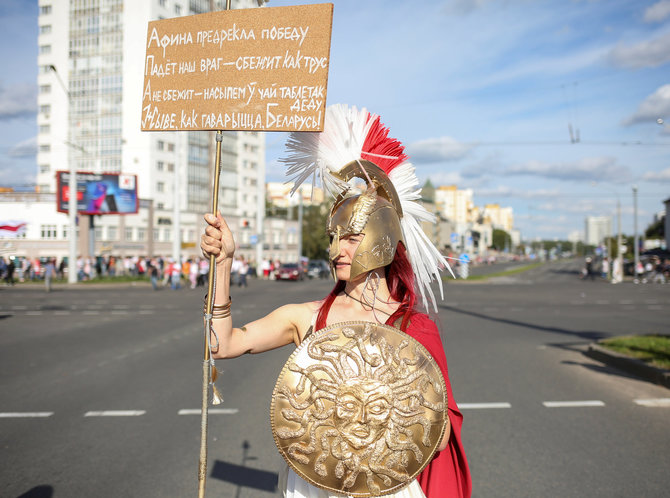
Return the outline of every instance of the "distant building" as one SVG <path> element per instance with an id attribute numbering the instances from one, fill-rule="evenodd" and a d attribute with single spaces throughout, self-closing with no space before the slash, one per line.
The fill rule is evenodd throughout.
<path id="1" fill-rule="evenodd" d="M 482 215 L 485 223 L 490 223 L 494 229 L 498 229 L 503 230 L 509 233 L 513 230 L 514 223 L 513 210 L 511 207 L 502 207 L 498 204 L 485 204 Z"/>
<path id="2" fill-rule="evenodd" d="M 603 216 L 588 216 L 585 221 L 585 243 L 588 245 L 596 246 L 600 244 L 608 237 L 612 237 L 612 218 Z"/>
<path id="3" fill-rule="evenodd" d="M 323 189 L 318 187 L 312 187 L 311 182 L 306 182 L 301 185 L 298 190 L 292 196 L 290 193 L 294 186 L 294 182 L 268 182 L 266 185 L 266 197 L 274 206 L 284 208 L 299 205 L 300 195 L 302 195 L 302 199 L 303 205 L 318 205 L 324 203 L 325 197 Z"/>

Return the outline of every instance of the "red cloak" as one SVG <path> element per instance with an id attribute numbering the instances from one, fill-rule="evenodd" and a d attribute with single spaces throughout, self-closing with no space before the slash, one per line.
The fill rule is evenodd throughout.
<path id="1" fill-rule="evenodd" d="M 447 447 L 442 451 L 437 453 L 432 460 L 417 478 L 427 498 L 470 498 L 472 487 L 470 474 L 466 457 L 461 440 L 461 430 L 463 418 L 454 399 L 449 379 L 446 358 L 441 338 L 436 325 L 427 315 L 418 313 L 411 316 L 411 321 L 405 332 L 421 343 L 435 359 L 441 370 L 445 380 L 448 398 L 448 414 L 451 426 L 451 432 Z"/>

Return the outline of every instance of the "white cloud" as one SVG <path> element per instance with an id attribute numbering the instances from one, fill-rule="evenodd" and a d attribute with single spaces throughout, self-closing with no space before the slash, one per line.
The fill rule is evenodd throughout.
<path id="1" fill-rule="evenodd" d="M 634 114 L 623 121 L 626 126 L 638 123 L 654 123 L 660 118 L 665 119 L 666 116 L 670 116 L 670 83 L 660 87 L 653 93 L 647 97 L 639 106 L 637 110 Z"/>
<path id="2" fill-rule="evenodd" d="M 660 66 L 670 61 L 670 32 L 657 38 L 641 42 L 635 45 L 627 46 L 619 45 L 610 51 L 609 55 L 609 59 L 614 65 L 636 69 L 647 67 L 655 67 Z"/>
<path id="3" fill-rule="evenodd" d="M 660 22 L 667 18 L 670 14 L 670 0 L 662 0 L 646 8 L 644 15 L 644 21 L 649 23 Z"/>
<path id="4" fill-rule="evenodd" d="M 452 138 L 447 136 L 443 137 L 426 139 L 412 143 L 407 146 L 407 152 L 412 162 L 419 163 L 427 163 L 459 160 L 466 156 L 473 146 L 463 144 Z"/>
<path id="5" fill-rule="evenodd" d="M 647 172 L 642 176 L 642 180 L 652 182 L 664 182 L 662 183 L 670 182 L 670 168 L 665 169 L 659 172 Z"/>
<path id="6" fill-rule="evenodd" d="M 505 173 L 516 175 L 534 176 L 567 181 L 599 181 L 606 179 L 617 184 L 631 180 L 631 172 L 627 167 L 618 165 L 616 159 L 611 157 L 594 157 L 592 158 L 584 158 L 574 162 L 556 163 L 550 163 L 539 161 L 530 161 L 507 168 Z"/>
<path id="7" fill-rule="evenodd" d="M 36 113 L 37 107 L 37 97 L 35 85 L 29 84 L 16 84 L 6 87 L 0 85 L 0 120 L 5 120 L 22 117 L 31 117 Z"/>
<path id="8" fill-rule="evenodd" d="M 37 152 L 37 137 L 33 137 L 18 143 L 11 148 L 8 153 L 8 157 L 17 158 L 35 156 Z"/>
<path id="9" fill-rule="evenodd" d="M 561 193 L 555 189 L 538 189 L 534 190 L 514 188 L 507 186 L 500 186 L 490 189 L 477 189 L 476 194 L 477 197 L 513 198 L 520 199 L 544 199 L 560 197 Z"/>
<path id="10" fill-rule="evenodd" d="M 430 179 L 432 184 L 435 186 L 450 185 L 463 185 L 463 179 L 460 174 L 460 173 L 452 171 L 448 172 L 439 172 L 433 173 L 426 175 L 428 179 Z"/>

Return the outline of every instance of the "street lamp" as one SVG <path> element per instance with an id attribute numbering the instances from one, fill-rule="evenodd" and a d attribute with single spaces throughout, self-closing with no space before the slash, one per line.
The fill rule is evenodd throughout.
<path id="1" fill-rule="evenodd" d="M 68 270 L 68 283 L 73 284 L 77 283 L 76 261 L 77 255 L 77 178 L 76 163 L 71 157 L 68 151 L 69 178 L 68 189 L 69 243 Z M 71 147 L 74 147 L 71 140 L 71 130 L 72 98 L 70 93 L 61 78 L 54 64 L 48 67 L 54 72 L 60 85 L 63 89 L 68 99 L 67 140 L 66 144 Z"/>

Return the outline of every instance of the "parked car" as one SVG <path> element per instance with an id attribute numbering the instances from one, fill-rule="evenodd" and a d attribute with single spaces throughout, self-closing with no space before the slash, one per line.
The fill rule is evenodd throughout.
<path id="1" fill-rule="evenodd" d="M 283 263 L 275 273 L 277 280 L 291 280 L 296 281 L 303 280 L 305 274 L 297 263 Z"/>
<path id="2" fill-rule="evenodd" d="M 322 260 L 310 260 L 308 264 L 307 274 L 309 278 L 326 278 L 330 275 L 330 270 L 329 266 L 326 261 Z"/>

